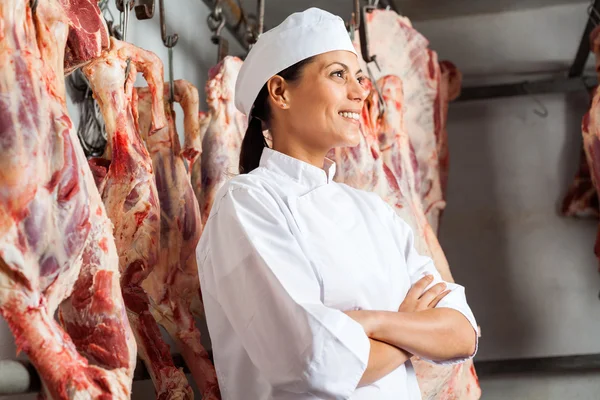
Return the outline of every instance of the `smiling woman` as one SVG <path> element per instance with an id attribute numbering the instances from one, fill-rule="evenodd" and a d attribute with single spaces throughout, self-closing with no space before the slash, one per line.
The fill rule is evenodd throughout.
<path id="1" fill-rule="evenodd" d="M 363 85 L 364 78 L 355 53 L 347 51 L 332 51 L 302 60 L 275 75 L 263 86 L 256 99 L 250 115 L 251 120 L 241 148 L 240 173 L 248 173 L 258 166 L 261 153 L 266 144 L 262 132 L 264 127 L 268 128 L 272 136 L 274 149 L 314 165 L 320 168 L 327 153 L 331 148 L 347 146 L 352 147 L 359 143 L 359 121 L 363 103 L 367 93 Z"/>
<path id="2" fill-rule="evenodd" d="M 334 182 L 336 164 L 325 157 L 332 148 L 358 145 L 360 138 L 360 116 L 367 93 L 356 53 L 341 18 L 313 8 L 290 16 L 281 25 L 262 35 L 249 53 L 236 82 L 235 106 L 250 118 L 240 154 L 240 174 L 226 183 L 216 196 L 196 253 L 207 322 L 212 342 L 219 385 L 225 399 L 420 399 L 420 392 L 410 359 L 413 354 L 437 363 L 459 363 L 473 356 L 477 347 L 476 323 L 460 285 L 443 282 L 431 259 L 416 253 L 412 229 L 378 196 Z M 272 148 L 268 147 L 263 132 L 267 128 L 272 136 Z"/>

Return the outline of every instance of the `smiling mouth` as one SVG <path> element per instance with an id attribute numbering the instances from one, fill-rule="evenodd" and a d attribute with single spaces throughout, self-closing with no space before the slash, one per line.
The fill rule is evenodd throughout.
<path id="1" fill-rule="evenodd" d="M 351 119 L 352 120 L 359 121 L 360 119 L 360 115 L 359 113 L 351 112 L 339 112 L 338 114 L 345 118 Z"/>

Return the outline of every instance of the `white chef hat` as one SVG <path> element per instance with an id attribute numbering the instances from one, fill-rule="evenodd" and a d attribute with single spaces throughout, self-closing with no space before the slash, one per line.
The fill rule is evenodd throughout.
<path id="1" fill-rule="evenodd" d="M 344 50 L 356 53 L 342 18 L 320 9 L 312 7 L 302 12 L 294 13 L 288 17 L 279 25 L 260 35 L 247 56 L 240 70 L 235 87 L 235 107 L 244 114 L 249 115 L 253 104 L 264 84 L 273 76 L 285 69 L 307 58 L 331 51 Z"/>

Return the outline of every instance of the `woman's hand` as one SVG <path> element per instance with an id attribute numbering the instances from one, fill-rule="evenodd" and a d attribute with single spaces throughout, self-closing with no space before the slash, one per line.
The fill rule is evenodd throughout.
<path id="1" fill-rule="evenodd" d="M 428 290 L 424 290 L 433 280 L 433 275 L 428 275 L 417 282 L 410 288 L 404 300 L 397 311 L 402 312 L 417 312 L 435 308 L 437 305 L 450 291 L 445 291 L 446 287 L 446 283 L 442 282 L 432 287 Z"/>

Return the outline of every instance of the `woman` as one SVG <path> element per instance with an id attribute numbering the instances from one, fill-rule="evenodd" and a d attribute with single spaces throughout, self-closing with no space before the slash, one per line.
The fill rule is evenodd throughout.
<path id="1" fill-rule="evenodd" d="M 431 259 L 416 254 L 412 229 L 378 196 L 334 182 L 335 164 L 325 157 L 331 148 L 359 144 L 359 117 L 366 95 L 357 56 L 341 19 L 317 8 L 289 16 L 282 24 L 262 35 L 249 53 L 236 82 L 235 106 L 250 118 L 241 151 L 240 175 L 227 182 L 217 195 L 197 251 L 201 287 L 218 377 L 224 399 L 420 399 L 420 393 L 410 359 L 413 354 L 438 363 L 462 362 L 475 354 L 477 346 L 476 324 L 461 286 L 442 282 Z M 268 128 L 272 137 L 272 148 L 267 147 L 262 128 Z"/>

